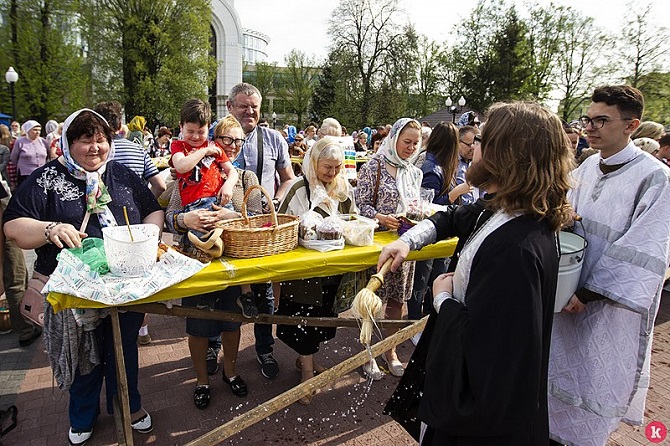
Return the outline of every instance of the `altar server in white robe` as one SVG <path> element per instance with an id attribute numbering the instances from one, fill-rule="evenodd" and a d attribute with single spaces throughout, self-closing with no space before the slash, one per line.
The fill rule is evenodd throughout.
<path id="1" fill-rule="evenodd" d="M 622 421 L 632 425 L 642 424 L 649 377 L 653 328 L 660 300 L 664 275 L 669 263 L 670 231 L 670 170 L 631 142 L 630 136 L 640 123 L 644 102 L 641 91 L 629 86 L 606 86 L 595 89 L 586 116 L 581 118 L 591 147 L 600 150 L 600 155 L 588 158 L 574 173 L 575 186 L 567 196 L 584 225 L 575 225 L 575 232 L 586 237 L 588 243 L 578 289 L 562 312 L 555 315 L 552 335 L 549 374 L 549 412 L 551 437 L 553 441 L 569 445 L 604 445 Z"/>

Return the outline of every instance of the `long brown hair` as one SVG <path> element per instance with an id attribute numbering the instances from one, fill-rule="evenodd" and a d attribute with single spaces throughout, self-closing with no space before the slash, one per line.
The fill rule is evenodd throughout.
<path id="1" fill-rule="evenodd" d="M 560 119 L 552 112 L 536 103 L 516 102 L 507 104 L 495 104 L 489 109 L 487 122 L 483 129 L 481 147 L 482 159 L 471 166 L 466 175 L 469 182 L 484 189 L 489 185 L 495 185 L 497 189 L 495 195 L 489 202 L 490 206 L 510 213 L 519 212 L 547 219 L 551 228 L 557 230 L 569 221 L 571 208 L 567 200 L 567 192 L 570 188 L 569 174 L 571 169 L 570 154 L 570 142 L 562 127 Z"/>
<path id="2" fill-rule="evenodd" d="M 449 190 L 457 167 L 459 134 L 457 127 L 453 124 L 448 122 L 440 122 L 433 128 L 426 145 L 426 152 L 434 155 L 442 171 L 443 177 L 442 189 L 440 191 L 439 196 L 444 196 Z"/>

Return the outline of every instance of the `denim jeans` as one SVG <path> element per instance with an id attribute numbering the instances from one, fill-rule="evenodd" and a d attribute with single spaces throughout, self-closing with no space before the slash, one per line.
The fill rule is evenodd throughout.
<path id="1" fill-rule="evenodd" d="M 262 284 L 255 284 L 251 286 L 256 298 L 256 302 L 259 314 L 268 314 L 272 315 L 274 312 L 274 297 L 271 283 L 264 283 Z M 254 324 L 255 346 L 257 355 L 272 353 L 275 341 L 272 332 L 272 324 Z"/>
<path id="2" fill-rule="evenodd" d="M 70 396 L 69 409 L 70 424 L 74 430 L 88 430 L 93 429 L 100 411 L 99 405 L 101 388 L 104 380 L 106 392 L 107 412 L 113 414 L 113 400 L 117 393 L 117 385 L 111 317 L 105 317 L 95 330 L 95 334 L 103 363 L 97 366 L 88 375 L 81 375 L 78 368 L 69 391 Z M 119 315 L 128 388 L 131 413 L 139 411 L 142 407 L 140 394 L 138 388 L 138 358 L 137 337 L 144 318 L 144 313 L 126 312 Z"/>

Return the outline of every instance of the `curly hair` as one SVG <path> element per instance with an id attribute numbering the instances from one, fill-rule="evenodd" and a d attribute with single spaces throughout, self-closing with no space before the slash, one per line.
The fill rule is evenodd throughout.
<path id="1" fill-rule="evenodd" d="M 558 230 L 570 220 L 571 207 L 567 200 L 567 192 L 570 188 L 571 155 L 570 142 L 562 127 L 560 119 L 552 112 L 535 103 L 517 102 L 511 103 L 494 104 L 489 110 L 487 122 L 483 129 L 481 147 L 482 159 L 471 166 L 465 175 L 469 182 L 484 189 L 488 186 L 495 186 L 495 195 L 489 202 L 490 207 L 512 213 L 519 212 L 547 220 L 552 230 Z"/>

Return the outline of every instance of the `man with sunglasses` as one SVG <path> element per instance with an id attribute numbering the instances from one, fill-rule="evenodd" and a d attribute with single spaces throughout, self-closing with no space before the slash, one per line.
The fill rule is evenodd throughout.
<path id="1" fill-rule="evenodd" d="M 471 164 L 474 152 L 474 146 L 480 142 L 479 131 L 476 127 L 467 125 L 459 128 L 458 159 L 458 164 L 455 176 L 456 186 L 466 183 L 466 172 Z M 471 187 L 469 191 L 460 195 L 458 204 L 464 205 L 474 203 L 479 197 L 479 191 Z"/>
<path id="2" fill-rule="evenodd" d="M 669 263 L 670 233 L 670 170 L 632 143 L 630 136 L 640 124 L 644 105 L 642 93 L 631 86 L 605 86 L 595 89 L 586 115 L 581 118 L 590 146 L 600 151 L 598 156 L 589 157 L 574 172 L 574 185 L 567 197 L 584 224 L 575 226 L 574 231 L 588 240 L 578 288 L 562 312 L 555 315 L 552 334 L 548 384 L 549 400 L 550 436 L 554 444 L 579 444 L 604 445 L 621 421 L 633 425 L 642 425 L 649 378 L 652 335 L 666 269 Z"/>

